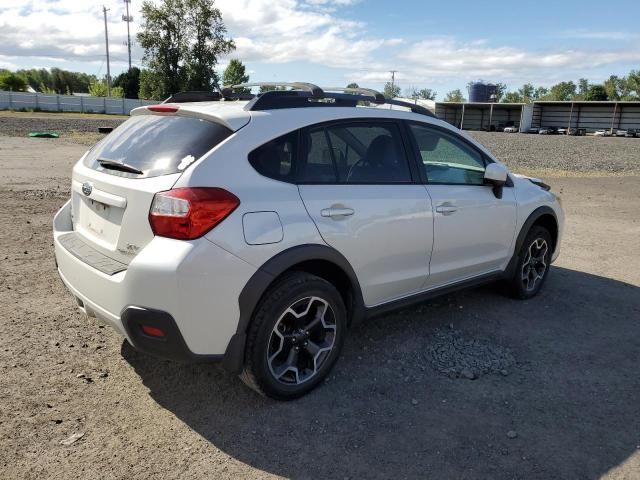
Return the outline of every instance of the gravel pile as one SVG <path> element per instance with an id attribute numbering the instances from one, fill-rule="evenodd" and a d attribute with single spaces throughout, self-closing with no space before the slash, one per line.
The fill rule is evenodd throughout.
<path id="1" fill-rule="evenodd" d="M 616 174 L 640 174 L 640 138 L 595 137 L 591 136 L 578 137 L 554 135 L 510 134 L 491 132 L 469 132 L 482 143 L 499 159 L 507 164 L 512 171 L 525 173 L 539 171 L 548 174 L 559 172 Z"/>
<path id="2" fill-rule="evenodd" d="M 516 361 L 510 349 L 497 345 L 486 339 L 478 338 L 469 339 L 464 337 L 459 331 L 450 329 L 437 331 L 434 337 L 430 339 L 424 357 L 433 369 L 452 378 L 464 378 L 472 380 L 484 374 L 495 374 L 508 375 L 510 369 Z"/>

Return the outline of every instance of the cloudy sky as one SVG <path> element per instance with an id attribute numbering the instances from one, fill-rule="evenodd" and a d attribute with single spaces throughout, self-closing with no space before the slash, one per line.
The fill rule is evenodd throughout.
<path id="1" fill-rule="evenodd" d="M 362 86 L 381 88 L 389 78 L 391 70 L 398 70 L 396 80 L 403 87 L 426 87 L 436 89 L 441 97 L 452 88 L 463 88 L 469 80 L 501 81 L 515 88 L 528 81 L 542 85 L 549 85 L 561 80 L 585 77 L 600 82 L 611 74 L 624 75 L 631 69 L 640 69 L 640 0 L 624 0 L 606 3 L 575 0 L 517 2 L 398 0 L 215 0 L 238 49 L 231 55 L 245 62 L 254 81 L 305 80 L 324 85 L 344 85 L 354 80 Z M 102 4 L 108 8 L 112 76 L 127 68 L 126 25 L 122 20 L 125 2 L 120 0 L 0 0 L 0 68 L 55 67 L 86 72 L 102 76 L 106 71 Z M 131 0 L 132 36 L 139 29 L 141 0 Z M 142 52 L 134 44 L 133 63 L 140 66 Z M 220 69 L 224 68 L 229 59 L 222 59 Z"/>

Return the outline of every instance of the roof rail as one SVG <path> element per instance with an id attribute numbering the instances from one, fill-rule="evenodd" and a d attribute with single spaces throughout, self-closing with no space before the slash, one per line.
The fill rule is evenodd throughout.
<path id="1" fill-rule="evenodd" d="M 373 97 L 375 103 L 381 104 L 385 103 L 385 98 L 383 94 L 378 91 L 372 89 L 364 88 L 356 87 L 358 88 L 342 87 L 321 87 L 325 92 L 330 91 L 349 93 Z"/>
<path id="2" fill-rule="evenodd" d="M 375 90 L 366 88 L 330 87 L 322 88 L 314 84 L 303 82 L 257 82 L 253 83 L 246 83 L 223 87 L 220 91 L 208 92 L 204 91 L 186 92 L 177 93 L 166 99 L 163 103 L 174 103 L 227 100 L 251 100 L 244 108 L 250 111 L 312 107 L 356 107 L 359 103 L 367 105 L 371 103 L 379 105 L 386 104 L 406 108 L 414 113 L 434 117 L 435 114 L 423 106 L 408 102 L 387 98 L 381 93 Z M 289 90 L 270 90 L 256 94 L 241 92 L 234 92 L 233 89 L 246 89 L 252 87 L 289 87 Z"/>
<path id="3" fill-rule="evenodd" d="M 225 86 L 224 88 L 236 89 L 236 88 L 265 87 L 289 87 L 296 90 L 300 90 L 308 92 L 318 97 L 322 97 L 324 93 L 320 87 L 311 83 L 303 82 L 254 82 L 250 83 L 246 83 L 229 86 Z"/>

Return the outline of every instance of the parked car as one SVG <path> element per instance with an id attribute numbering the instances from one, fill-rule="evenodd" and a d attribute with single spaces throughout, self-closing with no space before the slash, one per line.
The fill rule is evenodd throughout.
<path id="1" fill-rule="evenodd" d="M 556 127 L 543 127 L 539 129 L 538 134 L 543 135 L 553 135 L 558 133 L 558 131 Z"/>
<path id="2" fill-rule="evenodd" d="M 634 138 L 640 135 L 640 131 L 639 131 L 636 129 L 627 129 L 625 134 L 625 138 L 626 137 Z"/>
<path id="3" fill-rule="evenodd" d="M 519 131 L 518 127 L 514 126 L 509 126 L 511 127 L 505 127 L 504 130 L 505 133 L 516 133 Z"/>
<path id="4" fill-rule="evenodd" d="M 611 130 L 601 129 L 594 131 L 594 136 L 603 136 L 605 137 L 612 136 L 612 134 Z"/>
<path id="5" fill-rule="evenodd" d="M 540 130 L 540 128 L 534 127 L 527 129 L 527 133 L 532 134 L 538 134 Z"/>
<path id="6" fill-rule="evenodd" d="M 266 92 L 248 101 L 180 103 L 180 95 L 163 104 L 136 108 L 130 118 L 84 155 L 73 167 L 70 200 L 55 214 L 53 235 L 58 272 L 83 312 L 108 322 L 136 349 L 165 358 L 220 362 L 257 392 L 278 399 L 292 399 L 305 394 L 322 382 L 338 359 L 350 326 L 363 319 L 418 302 L 455 289 L 501 278 L 517 299 L 530 299 L 540 291 L 559 252 L 564 216 L 558 197 L 541 180 L 514 174 L 474 138 L 441 120 L 423 107 L 386 98 L 371 90 L 329 92 L 310 84 L 287 84 L 292 90 Z M 360 105 L 364 102 L 399 106 L 393 110 Z"/>
<path id="7" fill-rule="evenodd" d="M 625 129 L 617 129 L 615 133 L 615 136 L 618 137 L 625 137 L 627 133 L 627 130 Z"/>
<path id="8" fill-rule="evenodd" d="M 557 134 L 560 135 L 567 135 L 568 129 L 566 128 L 558 128 L 556 131 Z"/>
<path id="9" fill-rule="evenodd" d="M 568 131 L 568 135 L 575 136 L 582 136 L 586 135 L 586 129 L 584 128 L 569 128 Z"/>

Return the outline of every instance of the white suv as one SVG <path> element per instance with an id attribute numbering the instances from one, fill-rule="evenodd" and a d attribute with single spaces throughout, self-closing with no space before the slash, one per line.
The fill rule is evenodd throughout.
<path id="1" fill-rule="evenodd" d="M 564 215 L 558 199 L 542 181 L 512 174 L 479 143 L 421 107 L 387 99 L 372 90 L 327 91 L 310 84 L 289 84 L 290 90 L 265 92 L 248 101 L 230 99 L 228 90 L 218 101 L 179 103 L 198 96 L 178 96 L 161 105 L 137 108 L 129 119 L 85 154 L 73 168 L 72 197 L 54 217 L 55 252 L 59 274 L 82 310 L 111 324 L 137 349 L 167 358 L 205 361 L 220 360 L 256 391 L 277 399 L 292 399 L 310 391 L 325 377 L 337 359 L 351 323 L 472 284 L 503 278 L 518 298 L 530 298 L 539 291 L 559 250 Z"/>

